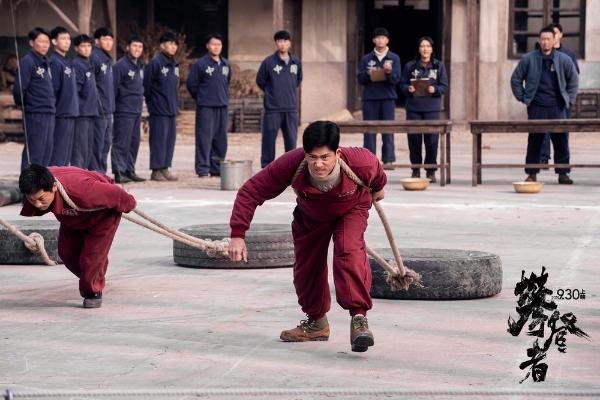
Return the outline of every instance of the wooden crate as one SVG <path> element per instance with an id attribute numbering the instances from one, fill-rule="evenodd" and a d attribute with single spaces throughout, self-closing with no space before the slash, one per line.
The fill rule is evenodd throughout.
<path id="1" fill-rule="evenodd" d="M 5 141 L 10 141 L 23 142 L 24 140 L 23 120 L 22 111 L 18 108 L 17 108 L 11 92 L 2 92 L 0 95 L 0 142 Z"/>

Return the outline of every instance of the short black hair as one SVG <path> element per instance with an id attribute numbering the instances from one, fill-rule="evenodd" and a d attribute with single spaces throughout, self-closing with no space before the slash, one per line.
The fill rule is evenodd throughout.
<path id="1" fill-rule="evenodd" d="M 551 28 L 556 28 L 560 31 L 559 32 L 563 33 L 564 32 L 563 29 L 562 25 L 559 23 L 552 23 L 549 26 L 553 27 Z"/>
<path id="2" fill-rule="evenodd" d="M 174 33 L 170 31 L 167 31 L 160 36 L 159 41 L 160 44 L 167 42 L 173 42 L 178 43 L 177 35 Z"/>
<path id="3" fill-rule="evenodd" d="M 135 42 L 138 42 L 144 45 L 144 43 L 142 39 L 139 35 L 133 34 L 134 35 L 130 35 L 127 40 L 127 44 L 128 46 Z"/>
<path id="4" fill-rule="evenodd" d="M 428 36 L 423 36 L 418 39 L 416 47 L 416 60 L 420 60 L 421 58 L 420 51 L 419 53 L 420 46 L 423 41 L 425 41 L 429 42 L 432 48 L 432 53 L 431 58 L 433 61 L 434 55 L 434 42 L 432 38 Z"/>
<path id="5" fill-rule="evenodd" d="M 73 42 L 74 46 L 78 46 L 83 43 L 88 43 L 93 44 L 93 40 L 89 36 L 85 34 L 83 34 L 76 36 L 73 40 Z"/>
<path id="6" fill-rule="evenodd" d="M 96 29 L 93 36 L 94 36 L 94 39 L 99 39 L 102 37 L 109 36 L 114 38 L 114 35 L 111 29 L 107 27 L 101 27 L 97 29 Z"/>
<path id="7" fill-rule="evenodd" d="M 317 147 L 326 146 L 335 152 L 339 148 L 340 134 L 339 127 L 334 122 L 328 121 L 315 121 L 308 125 L 303 134 L 303 150 L 308 153 Z"/>
<path id="8" fill-rule="evenodd" d="M 289 32 L 284 30 L 280 30 L 274 34 L 274 41 L 281 40 L 291 40 L 291 36 Z"/>
<path id="9" fill-rule="evenodd" d="M 40 35 L 44 35 L 48 37 L 48 39 L 50 39 L 50 35 L 48 31 L 45 29 L 41 27 L 34 27 L 28 34 L 28 39 L 32 41 L 35 41 Z"/>
<path id="10" fill-rule="evenodd" d="M 36 193 L 40 190 L 47 191 L 45 192 L 51 191 L 55 181 L 54 177 L 47 167 L 36 164 L 29 164 L 21 173 L 19 179 L 19 189 L 24 195 L 28 195 Z"/>
<path id="11" fill-rule="evenodd" d="M 223 43 L 223 39 L 222 35 L 216 32 L 215 32 L 208 34 L 206 37 L 205 44 L 208 44 L 212 39 L 216 39 Z"/>
<path id="12" fill-rule="evenodd" d="M 372 38 L 374 38 L 378 36 L 385 36 L 388 38 L 390 37 L 389 32 L 386 28 L 380 27 L 376 27 L 378 28 L 375 28 L 372 34 Z"/>
<path id="13" fill-rule="evenodd" d="M 56 26 L 50 33 L 51 40 L 52 39 L 57 39 L 59 35 L 65 33 L 70 34 L 70 33 L 65 27 L 61 26 Z"/>
<path id="14" fill-rule="evenodd" d="M 552 34 L 554 36 L 555 34 L 552 26 L 549 25 L 541 29 L 538 36 L 539 36 L 543 35 L 541 34 L 547 32 Z"/>

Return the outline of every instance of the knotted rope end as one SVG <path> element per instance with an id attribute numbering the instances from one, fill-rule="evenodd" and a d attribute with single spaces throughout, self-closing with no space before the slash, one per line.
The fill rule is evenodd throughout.
<path id="1" fill-rule="evenodd" d="M 413 285 L 419 288 L 423 288 L 422 281 L 422 276 L 414 270 L 405 267 L 406 271 L 405 276 L 401 276 L 400 273 L 392 274 L 386 271 L 386 281 L 390 287 L 392 291 L 408 290 L 412 284 Z"/>

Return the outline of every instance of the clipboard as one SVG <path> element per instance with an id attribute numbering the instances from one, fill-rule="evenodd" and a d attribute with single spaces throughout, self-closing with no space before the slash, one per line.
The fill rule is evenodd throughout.
<path id="1" fill-rule="evenodd" d="M 370 69 L 369 72 L 370 78 L 372 82 L 376 82 L 383 81 L 387 80 L 386 74 L 384 70 L 382 69 Z"/>
<path id="2" fill-rule="evenodd" d="M 430 85 L 430 80 L 427 78 L 424 78 L 420 79 L 412 79 L 411 78 L 410 83 L 414 88 L 415 86 L 415 91 L 412 96 L 419 97 L 431 97 L 432 95 L 433 94 L 429 93 L 428 89 Z"/>

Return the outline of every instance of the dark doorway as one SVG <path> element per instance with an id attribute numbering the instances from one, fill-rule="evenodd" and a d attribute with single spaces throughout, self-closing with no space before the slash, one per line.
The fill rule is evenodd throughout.
<path id="1" fill-rule="evenodd" d="M 217 32 L 223 36 L 223 54 L 226 58 L 228 54 L 228 0 L 182 0 L 174 2 L 149 0 L 140 1 L 136 0 L 117 1 L 118 15 L 119 35 L 127 35 L 139 28 L 146 28 L 156 25 L 165 26 L 174 31 L 185 33 L 187 46 L 195 50 L 189 55 L 192 59 L 206 54 L 205 39 L 208 34 Z"/>
<path id="2" fill-rule="evenodd" d="M 371 34 L 376 27 L 385 27 L 390 33 L 390 49 L 399 55 L 403 66 L 410 60 L 416 57 L 416 41 L 423 36 L 430 36 L 434 42 L 434 57 L 444 61 L 442 53 L 444 36 L 444 1 L 434 0 L 365 0 L 365 16 L 364 53 L 372 51 L 374 47 L 371 38 Z M 399 90 L 398 106 L 404 106 L 405 100 Z"/>

